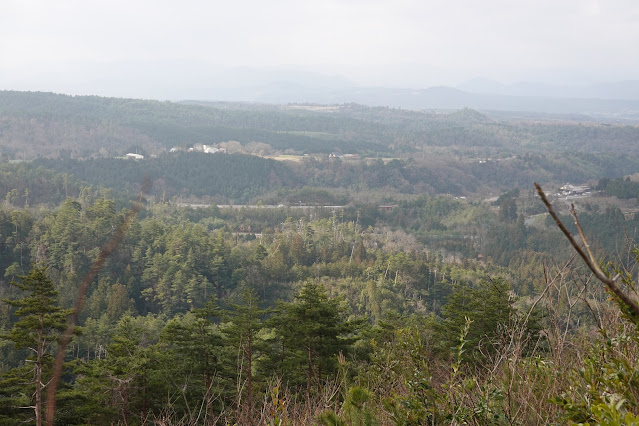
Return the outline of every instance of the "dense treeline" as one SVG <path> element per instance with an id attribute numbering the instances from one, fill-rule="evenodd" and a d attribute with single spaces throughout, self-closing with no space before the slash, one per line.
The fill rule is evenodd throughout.
<path id="1" fill-rule="evenodd" d="M 57 173 L 49 169 L 38 167 L 28 163 L 21 163 L 17 164 L 0 164 L 0 196 L 7 204 L 21 207 L 30 205 L 46 204 L 57 205 L 67 197 L 77 197 L 82 187 L 86 185 L 74 176 L 64 171 Z"/>
<path id="2" fill-rule="evenodd" d="M 245 155 L 214 155 L 194 153 L 179 153 L 139 162 L 119 159 L 100 158 L 85 160 L 38 160 L 33 164 L 61 172 L 66 171 L 93 185 L 117 189 L 132 194 L 136 194 L 146 177 L 153 181 L 154 192 L 158 194 L 165 193 L 168 197 L 181 196 L 185 198 L 216 197 L 225 200 L 232 200 L 246 202 L 272 188 L 283 186 L 296 186 L 295 174 L 281 162 Z"/>
<path id="3" fill-rule="evenodd" d="M 639 198 L 639 183 L 631 181 L 630 178 L 622 179 L 623 178 L 613 179 L 604 178 L 599 180 L 597 187 L 597 189 L 602 190 L 608 195 L 623 199 Z"/>
<path id="4" fill-rule="evenodd" d="M 615 172 L 610 171 L 608 163 L 617 162 L 617 157 L 611 156 L 605 161 L 599 159 L 597 164 L 583 165 L 591 160 L 576 156 L 569 162 L 556 157 L 527 155 L 523 157 L 480 163 L 461 162 L 449 157 L 434 157 L 405 161 L 401 160 L 347 161 L 325 158 L 306 158 L 299 163 L 277 161 L 249 155 L 233 154 L 173 153 L 138 161 L 109 158 L 96 158 L 84 160 L 39 159 L 27 164 L 15 165 L 0 165 L 0 173 L 4 170 L 5 177 L 0 177 L 0 195 L 4 197 L 9 190 L 17 189 L 21 197 L 28 188 L 33 194 L 53 182 L 53 191 L 43 192 L 41 202 L 48 202 L 48 197 L 61 194 L 61 188 L 67 185 L 64 193 L 68 195 L 70 186 L 79 187 L 79 181 L 91 185 L 135 194 L 146 177 L 152 178 L 154 194 L 170 198 L 177 197 L 184 200 L 214 199 L 221 203 L 254 203 L 261 200 L 269 204 L 293 203 L 318 204 L 342 204 L 373 196 L 386 202 L 403 198 L 407 195 L 434 194 L 447 194 L 459 196 L 503 189 L 503 182 L 509 182 L 510 187 L 524 187 L 532 180 L 543 182 L 585 181 L 609 172 L 611 176 L 633 171 L 637 164 L 633 160 L 619 161 Z"/>

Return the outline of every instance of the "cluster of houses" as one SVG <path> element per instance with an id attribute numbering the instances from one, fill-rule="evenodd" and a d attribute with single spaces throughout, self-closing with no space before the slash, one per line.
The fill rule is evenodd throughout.
<path id="1" fill-rule="evenodd" d="M 213 146 L 197 143 L 190 148 L 185 151 L 190 152 L 200 152 L 212 154 L 217 153 L 225 153 L 228 151 L 224 148 L 218 148 Z M 145 158 L 143 155 L 136 153 L 128 153 L 123 157 L 126 159 L 139 161 Z M 169 150 L 170 153 L 174 153 L 184 151 L 182 147 L 175 146 Z"/>
<path id="2" fill-rule="evenodd" d="M 227 149 L 199 143 L 195 143 L 192 147 L 186 149 L 186 152 L 199 152 L 211 154 L 220 153 L 227 153 Z M 357 153 L 353 154 L 349 153 L 345 154 L 332 152 L 329 156 L 330 159 L 356 160 L 360 160 L 360 156 Z M 128 153 L 124 158 L 135 160 L 140 160 L 144 159 L 144 156 L 136 153 Z M 184 151 L 183 147 L 175 146 L 168 151 L 171 153 L 175 153 L 179 152 Z M 304 154 L 304 156 L 308 156 L 308 154 Z"/>
<path id="3" fill-rule="evenodd" d="M 227 152 L 225 148 L 219 148 L 212 146 L 204 144 L 196 143 L 190 148 L 185 151 L 190 152 L 200 152 L 212 154 L 217 153 L 225 153 Z M 169 152 L 172 153 L 178 152 L 184 150 L 177 146 L 170 149 Z"/>

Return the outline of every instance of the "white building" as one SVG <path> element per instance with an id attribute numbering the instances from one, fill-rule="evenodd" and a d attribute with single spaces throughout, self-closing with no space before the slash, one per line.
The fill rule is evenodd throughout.
<path id="1" fill-rule="evenodd" d="M 204 145 L 203 146 L 203 152 L 211 154 L 218 153 L 218 152 L 225 153 L 226 151 L 226 149 L 222 148 L 217 148 L 212 146 Z"/>
<path id="2" fill-rule="evenodd" d="M 566 184 L 559 188 L 559 195 L 565 196 L 572 195 L 582 195 L 592 190 L 588 185 L 578 185 Z"/>

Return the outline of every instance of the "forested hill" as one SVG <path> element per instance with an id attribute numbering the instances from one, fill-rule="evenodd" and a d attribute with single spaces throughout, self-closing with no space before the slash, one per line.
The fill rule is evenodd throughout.
<path id="1" fill-rule="evenodd" d="M 595 152 L 636 153 L 639 148 L 639 127 L 559 120 L 500 121 L 469 109 L 444 113 L 414 111 L 386 108 L 374 108 L 351 104 L 329 106 L 295 105 L 282 106 L 222 103 L 178 103 L 90 96 L 72 96 L 34 92 L 0 91 L 0 152 L 8 159 L 30 159 L 38 157 L 66 157 L 79 158 L 114 156 L 137 151 L 156 155 L 174 146 L 189 147 L 196 143 L 213 144 L 230 141 L 265 143 L 273 150 L 328 154 L 333 151 L 348 153 L 401 156 L 443 148 L 454 150 L 457 156 L 494 156 L 531 152 Z"/>
<path id="2" fill-rule="evenodd" d="M 386 152 L 388 138 L 379 137 L 374 126 L 343 117 L 321 116 L 304 111 L 282 112 L 256 110 L 246 111 L 157 101 L 61 95 L 46 93 L 6 92 L 0 92 L 0 114 L 1 132 L 0 147 L 4 153 L 17 158 L 21 154 L 28 158 L 39 156 L 55 157 L 59 155 L 76 157 L 119 155 L 137 149 L 150 153 L 160 153 L 175 145 L 186 147 L 196 143 L 211 144 L 228 141 L 250 142 L 257 141 L 269 144 L 275 149 L 330 153 L 334 150 L 357 151 L 369 150 Z M 299 132 L 314 132 L 311 138 Z M 340 132 L 347 129 L 340 137 L 330 132 Z"/>
<path id="3" fill-rule="evenodd" d="M 429 157 L 419 161 L 402 160 L 344 161 L 333 159 L 304 158 L 301 162 L 277 161 L 253 155 L 188 153 L 183 152 L 163 155 L 138 162 L 116 158 L 68 159 L 36 159 L 28 165 L 0 164 L 0 197 L 6 196 L 6 192 L 15 189 L 22 194 L 26 190 L 31 191 L 33 203 L 49 201 L 52 194 L 41 188 L 42 176 L 57 172 L 55 192 L 61 200 L 63 174 L 96 187 L 111 188 L 134 197 L 146 177 L 153 181 L 152 195 L 189 200 L 215 201 L 221 203 L 252 203 L 262 200 L 272 204 L 288 203 L 333 204 L 340 198 L 341 202 L 401 199 L 426 194 L 449 194 L 457 196 L 481 194 L 513 187 L 528 188 L 531 182 L 556 183 L 573 180 L 584 181 L 602 176 L 619 177 L 639 170 L 639 159 L 617 155 L 595 155 L 576 154 L 568 158 L 560 156 L 524 155 L 497 161 L 478 163 L 463 162 L 451 157 Z M 49 197 L 38 198 L 36 193 Z"/>

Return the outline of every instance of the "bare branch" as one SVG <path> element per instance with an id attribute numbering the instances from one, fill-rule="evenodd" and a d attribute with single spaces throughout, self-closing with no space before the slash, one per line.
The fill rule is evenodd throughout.
<path id="1" fill-rule="evenodd" d="M 573 202 L 570 206 L 570 212 L 576 225 L 584 246 L 589 256 L 590 261 L 595 265 L 597 263 L 595 258 L 591 251 L 584 233 L 575 210 Z"/>
<path id="2" fill-rule="evenodd" d="M 555 212 L 539 184 L 534 183 L 536 190 L 546 207 L 550 215 L 555 221 L 557 225 L 567 238 L 575 250 L 582 258 L 588 267 L 599 281 L 605 284 L 610 291 L 614 293 L 633 314 L 639 317 L 639 305 L 634 301 L 619 288 L 615 282 L 616 278 L 612 279 L 606 276 L 604 272 L 600 269 L 591 252 L 581 226 L 579 222 L 573 205 L 571 205 L 571 214 L 574 220 L 588 254 L 587 255 L 561 221 Z"/>

